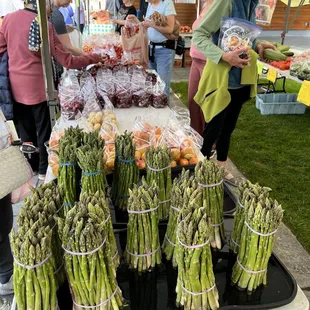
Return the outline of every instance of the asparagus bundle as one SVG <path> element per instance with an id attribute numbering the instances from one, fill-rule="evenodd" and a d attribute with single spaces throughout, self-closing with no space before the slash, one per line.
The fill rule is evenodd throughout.
<path id="1" fill-rule="evenodd" d="M 179 178 L 175 179 L 173 183 L 172 189 L 171 204 L 168 224 L 166 233 L 162 248 L 167 260 L 172 260 L 173 266 L 177 267 L 176 257 L 175 252 L 176 240 L 177 218 L 178 220 L 179 213 L 182 208 L 187 206 L 190 202 L 193 203 L 201 204 L 202 196 L 202 191 L 194 177 L 195 176 L 190 176 L 190 170 L 185 171 L 184 168 Z"/>
<path id="2" fill-rule="evenodd" d="M 158 188 L 155 183 L 148 185 L 143 177 L 141 186 L 134 185 L 133 189 L 128 191 L 131 193 L 128 201 L 128 209 L 129 217 L 127 233 L 126 259 L 131 269 L 136 269 L 140 272 L 145 271 L 156 266 L 156 264 L 161 264 L 161 253 L 159 240 L 158 223 L 158 217 L 157 213 L 159 205 L 158 194 Z"/>
<path id="3" fill-rule="evenodd" d="M 263 196 L 257 203 L 253 198 L 249 205 L 245 206 L 245 219 L 242 231 L 237 260 L 233 268 L 232 277 L 232 283 L 238 285 L 238 288 L 242 290 L 247 289 L 250 293 L 262 284 L 266 286 L 267 280 L 267 271 L 269 259 L 272 253 L 274 242 L 276 232 L 283 218 L 283 210 L 276 200 Z"/>
<path id="4" fill-rule="evenodd" d="M 112 260 L 116 268 L 119 266 L 120 260 L 118 253 L 118 251 L 115 237 L 113 229 L 113 225 L 110 211 L 109 206 L 109 201 L 107 198 L 101 197 L 99 192 L 98 191 L 95 195 L 89 196 L 86 194 L 82 194 L 80 200 L 86 205 L 90 204 L 99 206 L 102 210 L 104 214 L 104 219 L 105 217 L 104 223 L 106 227 L 106 232 L 112 256 Z"/>
<path id="5" fill-rule="evenodd" d="M 23 221 L 25 214 L 34 221 L 38 221 L 40 216 L 40 222 L 42 227 L 49 226 L 52 230 L 52 252 L 55 263 L 56 269 L 55 273 L 58 287 L 64 283 L 65 279 L 65 274 L 63 266 L 63 252 L 61 247 L 61 243 L 56 229 L 56 224 L 54 218 L 56 214 L 60 214 L 63 210 L 63 198 L 61 192 L 58 187 L 53 181 L 49 183 L 40 185 L 37 189 L 31 188 L 33 194 L 31 198 L 28 197 L 25 201 L 24 206 L 19 214 L 21 215 L 18 221 L 19 226 L 22 227 L 25 225 Z"/>
<path id="6" fill-rule="evenodd" d="M 249 207 L 253 199 L 255 203 L 269 196 L 270 188 L 260 186 L 259 184 L 252 184 L 249 180 L 245 180 L 239 184 L 238 191 L 238 196 L 239 196 L 237 204 L 236 211 L 234 218 L 233 231 L 230 240 L 230 248 L 233 252 L 237 254 L 238 252 L 242 231 L 244 225 L 245 215 L 245 207 Z"/>
<path id="7" fill-rule="evenodd" d="M 199 184 L 203 189 L 203 200 L 205 204 L 206 202 L 207 213 L 211 220 L 210 239 L 211 247 L 217 249 L 221 249 L 225 241 L 225 234 L 223 213 L 224 199 L 224 193 L 223 178 L 224 172 L 223 168 L 218 167 L 215 163 L 205 159 L 198 163 L 195 168 L 195 176 Z"/>
<path id="8" fill-rule="evenodd" d="M 58 180 L 58 184 L 63 187 L 64 193 L 64 209 L 62 212 L 64 217 L 70 209 L 74 204 L 77 199 L 77 189 L 78 183 L 76 165 L 77 165 L 76 150 L 81 144 L 81 129 L 71 127 L 65 130 L 64 136 L 60 139 L 59 146 L 59 163 Z"/>
<path id="9" fill-rule="evenodd" d="M 139 173 L 135 158 L 135 150 L 136 150 L 132 135 L 125 132 L 124 134 L 117 137 L 115 143 L 115 148 L 116 152 L 115 163 L 114 168 L 115 166 L 112 188 L 112 199 L 117 206 L 122 210 L 126 210 L 129 196 L 129 189 L 132 189 L 134 184 L 138 183 L 139 177 Z"/>
<path id="10" fill-rule="evenodd" d="M 150 185 L 153 181 L 156 183 L 159 189 L 159 193 L 158 197 L 160 206 L 159 207 L 159 220 L 164 220 L 168 218 L 169 214 L 172 183 L 171 172 L 171 154 L 170 149 L 165 146 L 163 147 L 153 147 L 148 150 L 146 154 L 147 177 L 147 181 Z"/>
<path id="11" fill-rule="evenodd" d="M 56 292 L 57 288 L 55 277 L 55 273 L 56 267 L 54 258 L 52 254 L 52 230 L 49 225 L 53 219 L 44 212 L 41 212 L 42 209 L 49 209 L 52 204 L 43 206 L 43 203 L 39 201 L 32 205 L 28 199 L 18 216 L 18 228 L 16 232 L 12 229 L 11 238 L 11 244 L 14 257 L 14 272 L 13 277 L 14 289 L 17 305 L 19 310 L 40 309 L 55 310 L 57 306 Z M 31 210 L 28 206 L 32 206 Z"/>
<path id="12" fill-rule="evenodd" d="M 106 193 L 106 189 L 107 185 L 106 178 L 104 171 L 103 155 L 104 151 L 104 142 L 99 136 L 97 131 L 92 133 L 84 133 L 83 138 L 83 145 L 77 149 L 78 164 L 82 170 L 82 179 L 81 181 L 82 189 L 81 193 L 86 193 L 89 195 L 99 192 L 99 194 L 104 196 Z"/>
<path id="13" fill-rule="evenodd" d="M 214 310 L 219 308 L 218 293 L 215 283 L 215 279 L 213 271 L 211 250 L 209 241 L 210 229 L 206 206 L 202 207 L 194 203 L 190 203 L 188 206 L 183 208 L 180 212 L 178 220 L 176 253 L 177 257 L 178 271 L 178 278 L 176 290 L 177 296 L 177 305 L 183 305 L 185 310 L 206 310 L 210 309 Z"/>
<path id="14" fill-rule="evenodd" d="M 106 229 L 104 212 L 100 206 L 90 203 L 78 202 L 68 213 L 66 219 L 58 218 L 58 225 L 59 233 L 65 252 L 65 266 L 72 294 L 73 302 L 76 310 L 81 310 L 86 307 L 92 307 L 92 309 L 111 309 L 116 310 L 123 306 L 122 292 L 118 286 L 116 278 L 116 270 L 112 260 L 112 255 Z"/>

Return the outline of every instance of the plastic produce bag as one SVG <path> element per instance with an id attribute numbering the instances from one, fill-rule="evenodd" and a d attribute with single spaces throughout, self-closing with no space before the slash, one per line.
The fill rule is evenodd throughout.
<path id="1" fill-rule="evenodd" d="M 59 97 L 62 115 L 69 119 L 73 119 L 77 113 L 83 109 L 83 100 L 79 83 L 78 79 L 74 72 L 70 71 L 66 71 L 61 81 L 59 88 Z"/>
<path id="2" fill-rule="evenodd" d="M 119 131 L 116 125 L 110 122 L 106 121 L 105 123 L 104 121 L 100 130 L 100 135 L 103 140 L 105 140 L 105 145 L 110 144 L 114 144 L 115 142 L 116 135 L 120 134 L 119 133 Z"/>
<path id="3" fill-rule="evenodd" d="M 102 68 L 97 71 L 96 81 L 97 85 L 97 92 L 101 97 L 102 98 L 106 95 L 113 104 L 114 106 L 115 98 L 115 93 L 114 78 L 112 70 L 108 68 Z"/>
<path id="4" fill-rule="evenodd" d="M 301 80 L 306 80 L 310 81 L 310 50 L 308 50 L 297 56 L 293 58 L 290 68 L 290 74 L 293 76 L 297 77 Z"/>
<path id="5" fill-rule="evenodd" d="M 152 106 L 155 108 L 163 108 L 167 106 L 168 106 L 168 97 L 165 91 L 165 83 L 162 81 L 158 81 L 154 87 L 153 90 L 153 97 Z"/>
<path id="6" fill-rule="evenodd" d="M 116 77 L 117 79 L 115 82 L 115 86 L 116 90 L 115 95 L 115 107 L 118 108 L 130 108 L 132 105 L 132 92 L 130 80 L 127 74 L 125 75 L 120 74 Z"/>
<path id="7" fill-rule="evenodd" d="M 262 31 L 262 29 L 254 24 L 248 21 L 236 18 L 222 18 L 221 27 L 218 45 L 224 52 L 229 52 L 238 49 L 247 47 L 252 48 L 255 39 L 259 36 Z"/>

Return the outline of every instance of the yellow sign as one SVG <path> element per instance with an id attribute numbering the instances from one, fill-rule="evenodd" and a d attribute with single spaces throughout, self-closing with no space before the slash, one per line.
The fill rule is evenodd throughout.
<path id="1" fill-rule="evenodd" d="M 261 75 L 263 73 L 264 65 L 262 62 L 258 61 L 257 62 L 258 75 Z"/>
<path id="2" fill-rule="evenodd" d="M 310 106 L 310 81 L 304 81 L 302 84 L 301 88 L 298 95 L 297 101 L 298 101 L 308 106 Z"/>
<path id="3" fill-rule="evenodd" d="M 273 83 L 275 83 L 277 78 L 277 70 L 273 68 L 269 68 L 268 70 L 267 79 Z"/>

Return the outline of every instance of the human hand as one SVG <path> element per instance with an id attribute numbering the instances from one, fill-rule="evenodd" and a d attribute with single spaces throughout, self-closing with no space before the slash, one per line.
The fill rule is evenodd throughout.
<path id="1" fill-rule="evenodd" d="M 144 20 L 142 23 L 142 24 L 147 30 L 149 27 L 153 27 L 153 25 L 151 21 L 149 20 Z"/>
<path id="2" fill-rule="evenodd" d="M 259 54 L 261 60 L 264 60 L 264 50 L 267 49 L 271 49 L 275 50 L 277 48 L 273 45 L 268 43 L 264 43 L 262 42 L 257 45 L 257 51 Z"/>
<path id="3" fill-rule="evenodd" d="M 137 24 L 141 22 L 139 20 L 135 15 L 131 14 L 127 16 L 126 20 L 129 22 Z"/>
<path id="4" fill-rule="evenodd" d="M 243 54 L 248 54 L 248 48 L 240 48 L 242 49 L 237 49 L 231 52 L 224 53 L 222 56 L 222 60 L 230 64 L 232 67 L 243 68 L 248 65 L 249 65 L 250 59 L 250 58 L 245 59 L 240 58 L 240 55 Z"/>
<path id="5" fill-rule="evenodd" d="M 110 58 L 107 54 L 102 54 L 100 55 L 101 57 L 101 61 L 99 62 L 103 63 Z"/>

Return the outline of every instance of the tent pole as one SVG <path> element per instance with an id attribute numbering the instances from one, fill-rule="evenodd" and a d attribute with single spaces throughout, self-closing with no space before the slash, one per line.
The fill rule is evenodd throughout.
<path id="1" fill-rule="evenodd" d="M 53 127 L 55 123 L 56 119 L 55 107 L 58 105 L 57 96 L 54 85 L 53 75 L 52 62 L 50 50 L 49 45 L 48 20 L 47 13 L 47 5 L 46 0 L 37 0 L 38 12 L 41 37 L 41 49 L 42 64 L 43 68 L 47 99 L 47 103 L 49 107 L 50 115 L 51 126 Z"/>
<path id="2" fill-rule="evenodd" d="M 282 41 L 282 45 L 284 44 L 286 33 L 287 35 L 288 29 L 288 24 L 290 12 L 291 6 L 291 0 L 288 0 L 288 2 L 286 12 L 286 16 L 285 20 L 284 29 L 283 33 L 281 35 Z"/>
<path id="3" fill-rule="evenodd" d="M 87 8 L 88 22 L 88 36 L 90 33 L 90 0 L 87 0 Z"/>

